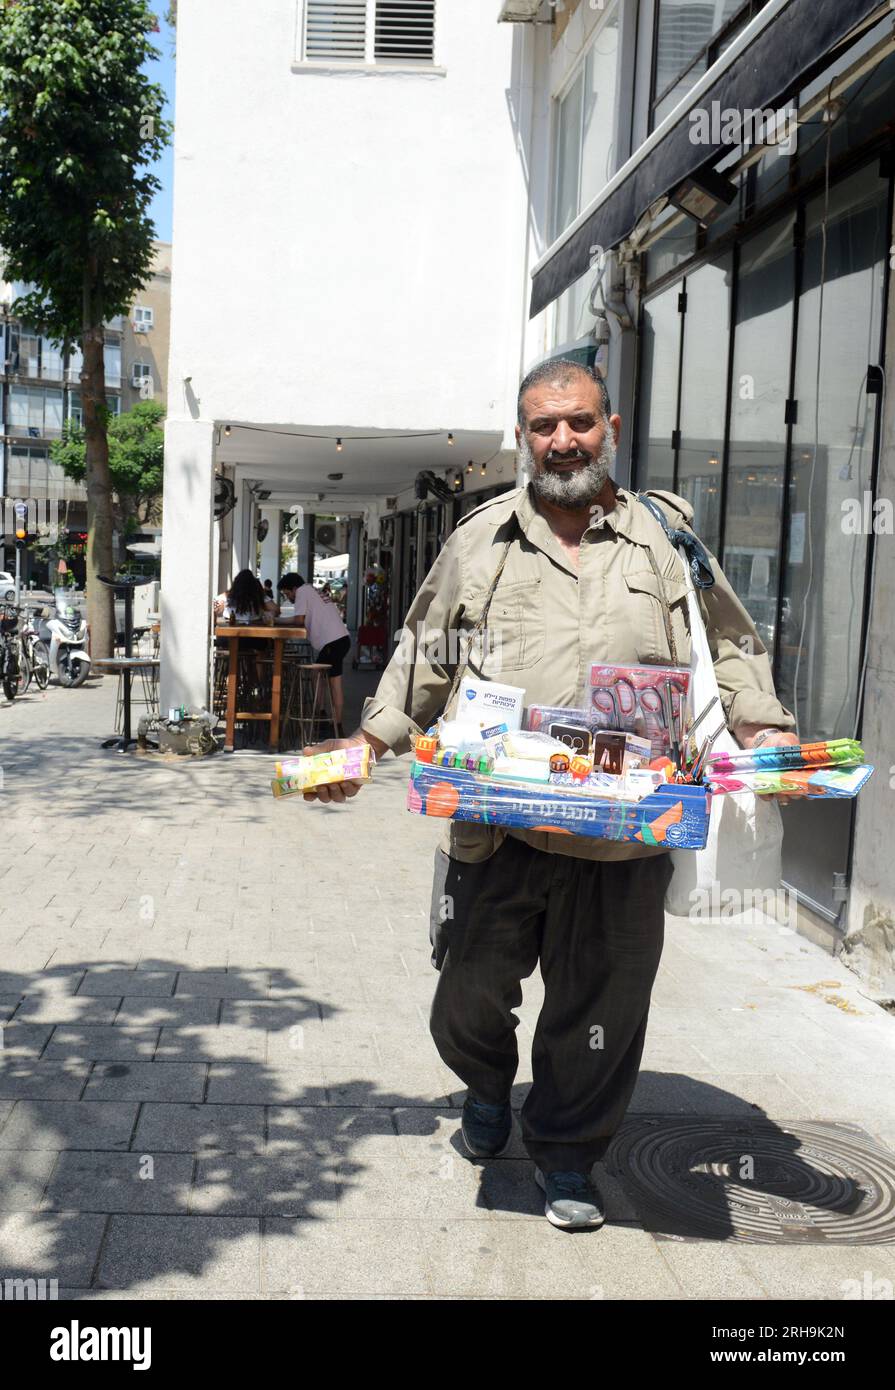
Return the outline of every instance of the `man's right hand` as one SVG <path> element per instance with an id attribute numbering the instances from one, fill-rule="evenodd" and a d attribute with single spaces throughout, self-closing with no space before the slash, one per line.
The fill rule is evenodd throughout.
<path id="1" fill-rule="evenodd" d="M 317 799 L 324 803 L 343 803 L 356 795 L 365 784 L 355 779 L 341 782 L 328 784 L 303 792 L 303 799 L 310 801 Z M 374 753 L 386 751 L 388 745 L 366 738 L 360 731 L 347 738 L 327 740 L 318 744 L 306 746 L 302 749 L 303 756 L 311 756 L 317 754 L 369 743 Z"/>

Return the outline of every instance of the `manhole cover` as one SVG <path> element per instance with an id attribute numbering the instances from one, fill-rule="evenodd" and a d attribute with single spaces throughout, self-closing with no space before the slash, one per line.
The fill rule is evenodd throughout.
<path id="1" fill-rule="evenodd" d="M 854 1124 L 810 1121 L 784 1129 L 769 1122 L 735 1118 L 686 1118 L 670 1115 L 633 1118 L 626 1122 L 607 1154 L 606 1164 L 624 1185 L 645 1228 L 660 1239 L 687 1240 L 725 1239 L 757 1243 L 823 1243 L 864 1244 L 895 1243 L 895 1155 Z"/>

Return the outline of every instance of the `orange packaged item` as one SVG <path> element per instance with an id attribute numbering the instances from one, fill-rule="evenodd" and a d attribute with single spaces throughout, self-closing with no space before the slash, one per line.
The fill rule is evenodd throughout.
<path id="1" fill-rule="evenodd" d="M 414 741 L 414 747 L 416 762 L 432 764 L 435 752 L 438 746 L 438 738 L 430 736 L 417 736 Z"/>

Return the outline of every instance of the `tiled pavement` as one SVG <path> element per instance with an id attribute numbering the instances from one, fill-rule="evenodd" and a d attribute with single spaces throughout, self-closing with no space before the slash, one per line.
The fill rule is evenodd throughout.
<path id="1" fill-rule="evenodd" d="M 0 1276 L 57 1278 L 61 1297 L 729 1298 L 840 1297 L 844 1279 L 895 1278 L 895 1246 L 835 1247 L 654 1241 L 615 1178 L 596 1170 L 608 1197 L 608 1224 L 598 1233 L 571 1238 L 548 1227 L 518 1136 L 507 1159 L 470 1164 L 458 1148 L 459 1081 L 440 1063 L 425 1026 L 434 981 L 426 932 L 430 866 L 439 827 L 402 811 L 405 764 L 388 758 L 374 783 L 347 809 L 275 801 L 269 794 L 270 756 L 250 753 L 173 763 L 100 751 L 114 699 L 109 685 L 33 696 L 0 709 L 2 848 L 0 852 L 0 1015 L 6 1022 L 0 1074 Z M 642 1072 L 631 1111 L 851 1121 L 895 1148 L 894 1020 L 863 997 L 853 976 L 812 945 L 774 926 L 720 928 L 671 920 Z M 540 983 L 529 980 L 519 1028 L 523 1054 L 538 1010 Z M 526 1058 L 515 1091 L 520 1104 L 529 1075 Z"/>

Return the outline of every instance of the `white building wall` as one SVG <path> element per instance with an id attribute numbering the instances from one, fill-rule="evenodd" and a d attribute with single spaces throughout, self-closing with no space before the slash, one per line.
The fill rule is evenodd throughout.
<path id="1" fill-rule="evenodd" d="M 388 428 L 499 429 L 506 425 L 507 362 L 518 363 L 525 226 L 518 216 L 525 172 L 517 147 L 510 87 L 513 27 L 497 23 L 493 8 L 479 0 L 438 0 L 435 71 L 305 70 L 295 61 L 303 0 L 185 0 L 178 13 L 178 77 L 175 155 L 175 254 L 171 363 L 171 385 L 190 375 L 201 418 Z M 187 409 L 173 389 L 170 410 Z"/>

